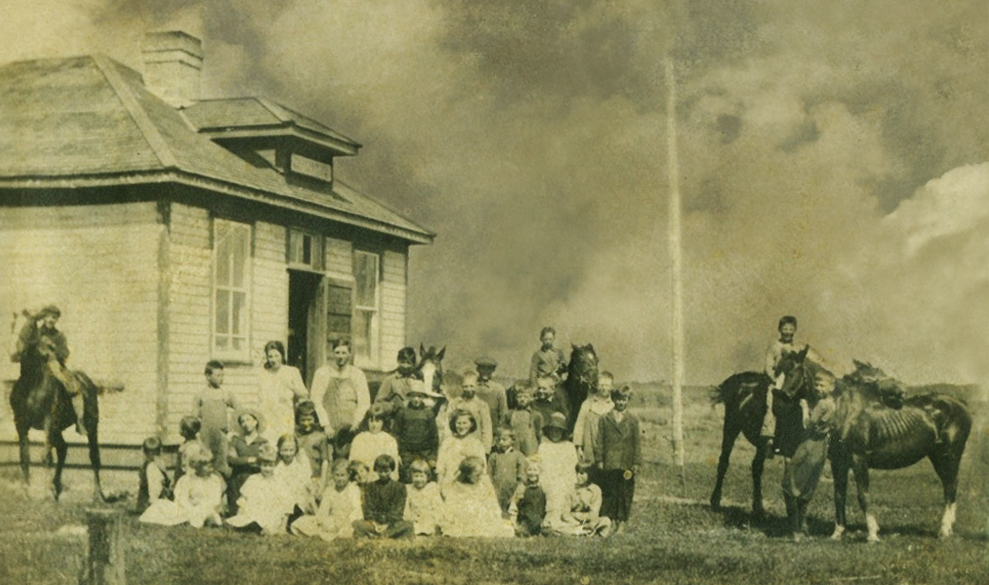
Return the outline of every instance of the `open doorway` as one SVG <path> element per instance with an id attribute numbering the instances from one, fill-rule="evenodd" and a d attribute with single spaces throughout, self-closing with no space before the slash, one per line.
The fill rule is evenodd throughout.
<path id="1" fill-rule="evenodd" d="M 289 269 L 289 298 L 287 363 L 300 369 L 304 381 L 309 385 L 315 369 L 323 362 L 319 344 L 322 337 L 321 314 L 323 282 L 322 274 L 301 270 Z"/>

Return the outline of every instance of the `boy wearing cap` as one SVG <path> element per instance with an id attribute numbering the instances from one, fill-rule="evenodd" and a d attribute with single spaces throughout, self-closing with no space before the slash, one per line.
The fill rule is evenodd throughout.
<path id="1" fill-rule="evenodd" d="M 630 387 L 626 385 L 611 392 L 614 408 L 599 420 L 599 439 L 594 446 L 594 461 L 599 470 L 598 481 L 602 491 L 602 499 L 601 514 L 612 519 L 615 533 L 622 532 L 629 517 L 634 493 L 635 479 L 641 467 L 642 461 L 640 429 L 638 418 L 626 410 L 632 394 Z"/>
<path id="2" fill-rule="evenodd" d="M 479 357 L 475 361 L 478 378 L 477 396 L 488 404 L 493 428 L 499 428 L 509 423 L 509 411 L 507 401 L 506 389 L 500 384 L 492 380 L 493 374 L 497 367 L 497 361 L 490 357 Z"/>
<path id="3" fill-rule="evenodd" d="M 412 384 L 415 380 L 416 353 L 413 347 L 404 347 L 397 354 L 397 369 L 383 379 L 375 399 L 375 404 L 383 404 L 387 409 L 387 414 L 393 417 L 403 407 Z"/>
<path id="4" fill-rule="evenodd" d="M 400 469 L 400 479 L 406 483 L 411 481 L 410 466 L 417 458 L 428 463 L 431 471 L 435 469 L 439 443 L 439 433 L 433 411 L 425 405 L 425 397 L 440 398 L 441 395 L 426 389 L 422 380 L 412 380 L 407 393 L 407 400 L 404 406 L 398 410 L 393 420 L 393 433 L 397 440 L 401 464 Z"/>
<path id="5" fill-rule="evenodd" d="M 76 417 L 76 429 L 79 434 L 86 435 L 87 431 L 84 424 L 84 399 L 80 382 L 72 372 L 64 365 L 70 353 L 65 335 L 56 326 L 61 315 L 60 309 L 54 305 L 48 305 L 32 316 L 26 309 L 23 313 L 28 319 L 19 333 L 15 351 L 11 357 L 12 361 L 19 362 L 27 351 L 34 348 L 51 352 L 57 360 L 49 362 L 48 370 L 62 384 L 70 398 Z"/>

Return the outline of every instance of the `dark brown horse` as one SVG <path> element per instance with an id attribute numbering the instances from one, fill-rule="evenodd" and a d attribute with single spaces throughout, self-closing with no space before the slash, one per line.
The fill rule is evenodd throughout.
<path id="1" fill-rule="evenodd" d="M 52 448 L 55 452 L 55 469 L 52 487 L 52 493 L 57 501 L 63 489 L 61 478 L 68 447 L 61 433 L 76 424 L 76 415 L 69 396 L 62 384 L 51 371 L 52 366 L 59 367 L 53 348 L 43 344 L 25 350 L 20 362 L 21 374 L 14 386 L 10 398 L 19 445 L 20 464 L 25 485 L 29 483 L 29 457 L 28 434 L 30 429 L 44 430 L 45 434 L 45 460 L 52 465 Z M 78 381 L 84 396 L 84 423 L 87 433 L 90 460 L 94 475 L 94 500 L 104 499 L 99 476 L 101 464 L 98 440 L 98 428 L 99 416 L 97 396 L 100 390 L 87 375 L 80 371 L 70 372 Z"/>
<path id="2" fill-rule="evenodd" d="M 714 404 L 723 403 L 725 408 L 722 434 L 722 443 L 715 486 L 710 499 L 711 506 L 715 511 L 720 508 L 724 478 L 727 472 L 731 453 L 740 433 L 757 449 L 751 465 L 753 485 L 752 511 L 755 516 L 762 516 L 764 512 L 761 481 L 768 450 L 767 438 L 760 435 L 767 408 L 767 394 L 773 381 L 765 373 L 749 371 L 734 374 L 712 390 L 711 399 Z M 799 405 L 799 399 L 806 399 L 812 395 L 813 378 L 797 378 L 788 374 L 806 354 L 805 349 L 799 361 L 786 358 L 797 354 L 785 355 L 777 367 L 776 374 L 786 373 L 783 389 L 774 392 L 773 410 L 777 420 L 777 435 L 776 440 L 784 454 L 791 454 L 802 431 L 802 415 Z"/>
<path id="3" fill-rule="evenodd" d="M 588 344 L 583 346 L 572 345 L 572 350 L 568 366 L 568 373 L 567 378 L 564 382 L 564 387 L 570 414 L 568 422 L 569 430 L 572 433 L 581 406 L 591 391 L 597 387 L 599 372 L 598 368 L 599 360 L 593 345 Z"/>
<path id="4" fill-rule="evenodd" d="M 845 531 L 847 518 L 845 514 L 849 469 L 854 472 L 859 504 L 865 516 L 869 542 L 878 541 L 878 522 L 869 508 L 869 469 L 898 469 L 910 466 L 925 458 L 929 459 L 942 483 L 945 506 L 940 527 L 940 538 L 951 537 L 956 513 L 957 482 L 960 463 L 972 425 L 972 416 L 963 402 L 947 394 L 931 393 L 906 396 L 902 385 L 876 367 L 856 361 L 856 371 L 840 380 L 836 387 L 836 408 L 830 455 L 834 480 L 835 524 L 834 538 L 840 538 Z M 801 360 L 790 376 L 794 378 L 812 378 L 814 365 Z"/>

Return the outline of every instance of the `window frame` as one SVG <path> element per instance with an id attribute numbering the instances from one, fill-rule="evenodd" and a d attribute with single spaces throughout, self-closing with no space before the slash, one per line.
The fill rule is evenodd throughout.
<path id="1" fill-rule="evenodd" d="M 210 354 L 213 359 L 237 363 L 251 363 L 252 305 L 253 263 L 254 225 L 249 223 L 214 217 L 211 226 L 211 261 L 210 296 Z M 219 283 L 221 262 L 220 253 L 221 240 L 218 229 L 225 225 L 233 234 L 233 230 L 246 230 L 246 236 L 242 271 L 242 286 L 233 285 L 234 265 L 228 267 L 230 281 L 226 283 Z M 241 307 L 243 329 L 238 336 L 233 333 L 233 300 L 236 293 L 243 293 L 244 299 Z M 224 291 L 229 295 L 226 305 L 228 310 L 228 329 L 225 333 L 218 331 L 219 292 Z M 224 337 L 228 339 L 229 345 L 225 348 L 219 347 L 218 340 Z M 242 339 L 242 346 L 239 350 L 232 347 L 234 339 Z M 232 255 L 227 261 L 234 261 Z"/>
<path id="2" fill-rule="evenodd" d="M 316 232 L 294 227 L 288 227 L 286 233 L 286 263 L 290 269 L 300 269 L 322 273 L 325 271 L 325 261 L 326 249 L 325 238 Z M 303 249 L 305 245 L 305 238 L 309 238 L 310 248 L 310 262 L 308 263 L 293 258 L 293 248 L 294 238 L 303 238 Z"/>
<path id="3" fill-rule="evenodd" d="M 375 368 L 380 365 L 381 325 L 382 271 L 382 254 L 368 250 L 355 248 L 353 252 L 353 262 L 352 273 L 354 278 L 351 331 L 351 343 L 354 355 L 354 362 L 358 367 Z M 359 289 L 361 282 L 357 273 L 358 258 L 362 256 L 374 259 L 374 305 L 359 305 Z M 364 355 L 358 352 L 356 341 L 358 337 L 356 327 L 364 322 L 361 313 L 370 313 L 367 338 L 368 355 Z"/>

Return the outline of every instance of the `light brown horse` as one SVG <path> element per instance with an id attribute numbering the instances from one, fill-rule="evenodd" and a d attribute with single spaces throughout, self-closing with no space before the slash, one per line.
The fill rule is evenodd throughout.
<path id="1" fill-rule="evenodd" d="M 957 481 L 960 463 L 972 425 L 972 417 L 963 401 L 946 394 L 934 393 L 906 396 L 902 385 L 879 369 L 855 360 L 856 371 L 840 380 L 836 387 L 836 408 L 829 455 L 834 479 L 835 529 L 832 538 L 838 539 L 845 533 L 847 519 L 845 513 L 849 470 L 854 471 L 859 505 L 865 515 L 869 542 L 878 542 L 879 526 L 874 513 L 869 510 L 869 469 L 900 469 L 914 464 L 925 458 L 930 460 L 943 486 L 944 508 L 939 537 L 946 538 L 952 535 L 956 512 Z M 788 380 L 813 379 L 815 365 L 794 353 L 794 362 L 787 375 Z"/>

